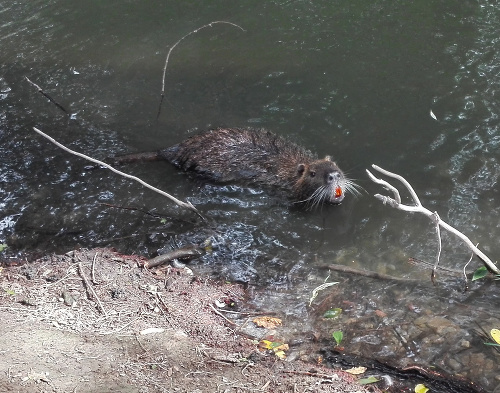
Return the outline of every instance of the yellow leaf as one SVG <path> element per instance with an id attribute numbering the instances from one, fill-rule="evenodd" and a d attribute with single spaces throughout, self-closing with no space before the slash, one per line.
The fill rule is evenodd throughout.
<path id="1" fill-rule="evenodd" d="M 280 351 L 285 351 L 289 350 L 289 348 L 288 344 L 282 344 L 278 346 L 273 348 L 274 353 L 275 352 Z"/>
<path id="2" fill-rule="evenodd" d="M 272 317 L 264 316 L 260 317 L 257 317 L 253 319 L 253 321 L 257 326 L 266 328 L 267 329 L 275 328 L 282 325 L 282 323 L 281 319 Z"/>
<path id="3" fill-rule="evenodd" d="M 259 348 L 261 349 L 268 350 L 272 350 L 276 356 L 280 358 L 280 359 L 284 359 L 286 357 L 285 355 L 285 351 L 289 350 L 289 348 L 288 344 L 286 344 L 278 342 L 272 342 L 268 340 L 261 340 L 259 343 Z"/>
<path id="4" fill-rule="evenodd" d="M 263 349 L 267 349 L 272 350 L 280 349 L 284 346 L 287 346 L 286 350 L 287 348 L 288 350 L 288 346 L 289 345 L 278 342 L 272 342 L 268 340 L 261 340 L 259 343 L 259 348 Z"/>
<path id="5" fill-rule="evenodd" d="M 491 329 L 490 334 L 494 341 L 498 344 L 500 344 L 500 330 L 495 328 L 493 329 Z"/>
<path id="6" fill-rule="evenodd" d="M 355 367 L 344 371 L 353 375 L 357 375 L 362 374 L 366 371 L 366 367 Z"/>
<path id="7" fill-rule="evenodd" d="M 259 348 L 264 349 L 272 349 L 274 343 L 268 340 L 261 340 L 259 343 Z"/>
<path id="8" fill-rule="evenodd" d="M 429 391 L 429 389 L 423 384 L 419 384 L 415 386 L 415 393 L 425 393 Z"/>

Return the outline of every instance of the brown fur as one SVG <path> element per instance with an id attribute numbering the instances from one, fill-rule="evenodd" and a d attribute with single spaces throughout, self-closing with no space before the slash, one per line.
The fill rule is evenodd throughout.
<path id="1" fill-rule="evenodd" d="M 289 192 L 291 199 L 297 202 L 305 202 L 315 205 L 323 202 L 340 203 L 343 199 L 347 181 L 342 172 L 328 156 L 323 159 L 318 159 L 305 149 L 268 131 L 262 130 L 219 128 L 189 138 L 185 141 L 156 153 L 156 157 L 167 160 L 185 171 L 193 172 L 205 178 L 218 182 L 234 182 L 281 188 Z"/>

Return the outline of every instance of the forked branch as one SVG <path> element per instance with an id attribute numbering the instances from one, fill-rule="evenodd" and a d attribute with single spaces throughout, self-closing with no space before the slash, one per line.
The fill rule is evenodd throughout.
<path id="1" fill-rule="evenodd" d="M 434 270 L 438 264 L 441 248 L 441 241 L 439 227 L 445 229 L 458 237 L 468 246 L 470 250 L 482 260 L 486 267 L 496 274 L 500 274 L 500 269 L 480 250 L 472 242 L 466 235 L 442 220 L 436 212 L 432 212 L 424 207 L 422 205 L 416 193 L 410 184 L 401 176 L 383 169 L 376 165 L 372 165 L 373 169 L 389 177 L 399 180 L 407 189 L 410 193 L 413 200 L 414 205 L 406 205 L 401 203 L 401 199 L 398 189 L 386 181 L 375 177 L 369 170 L 365 170 L 372 181 L 383 186 L 384 188 L 393 193 L 393 197 L 386 196 L 376 193 L 375 197 L 383 203 L 400 210 L 411 212 L 416 212 L 421 213 L 428 217 L 436 225 L 439 244 L 439 249 Z"/>

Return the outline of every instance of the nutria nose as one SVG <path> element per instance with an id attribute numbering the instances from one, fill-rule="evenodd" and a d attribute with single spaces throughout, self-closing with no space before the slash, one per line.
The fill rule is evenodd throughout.
<path id="1" fill-rule="evenodd" d="M 336 171 L 334 172 L 329 173 L 327 179 L 328 183 L 331 183 L 335 181 L 339 181 L 341 177 L 340 172 Z"/>

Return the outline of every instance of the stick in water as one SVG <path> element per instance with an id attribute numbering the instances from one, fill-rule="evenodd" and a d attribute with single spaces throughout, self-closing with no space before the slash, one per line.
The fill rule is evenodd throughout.
<path id="1" fill-rule="evenodd" d="M 500 274 L 500 269 L 476 246 L 472 242 L 466 235 L 442 220 L 436 212 L 432 212 L 424 207 L 422 205 L 416 193 L 408 181 L 401 176 L 383 169 L 375 165 L 371 165 L 375 170 L 387 176 L 398 180 L 405 186 L 412 196 L 414 205 L 406 205 L 401 203 L 401 198 L 398 190 L 386 181 L 375 177 L 368 169 L 366 172 L 372 181 L 383 186 L 387 190 L 392 191 L 394 198 L 387 196 L 376 194 L 375 197 L 380 200 L 383 204 L 387 204 L 392 207 L 404 211 L 421 213 L 428 217 L 435 224 L 437 228 L 441 227 L 459 237 L 468 247 L 472 252 L 482 260 L 486 267 L 496 274 Z M 439 247 L 433 271 L 433 277 L 439 261 L 441 249 L 441 239 L 439 230 L 436 230 L 439 243 Z"/>
<path id="2" fill-rule="evenodd" d="M 211 27 L 215 24 L 227 24 L 238 28 L 245 31 L 242 27 L 236 24 L 230 22 L 224 21 L 213 21 L 190 32 L 177 41 L 170 49 L 167 55 L 163 72 L 162 83 L 161 97 L 160 101 L 157 116 L 157 120 L 159 117 L 161 112 L 161 108 L 165 93 L 165 88 L 166 72 L 169 60 L 171 53 L 176 46 L 186 38 L 193 34 L 194 34 L 207 27 Z"/>
<path id="3" fill-rule="evenodd" d="M 95 163 L 109 169 L 113 172 L 122 176 L 138 182 L 142 185 L 168 198 L 179 206 L 186 209 L 190 210 L 196 213 L 201 219 L 206 220 L 193 205 L 189 202 L 184 202 L 165 192 L 145 182 L 141 179 L 137 177 L 127 174 L 118 170 L 103 162 L 93 158 L 81 153 L 71 150 L 37 128 L 33 127 L 33 130 L 54 144 L 67 152 Z"/>
<path id="4" fill-rule="evenodd" d="M 33 86 L 44 96 L 51 102 L 56 105 L 56 106 L 67 114 L 69 114 L 68 113 L 64 107 L 43 91 L 43 89 L 38 85 L 33 82 L 27 77 L 24 78 Z"/>

